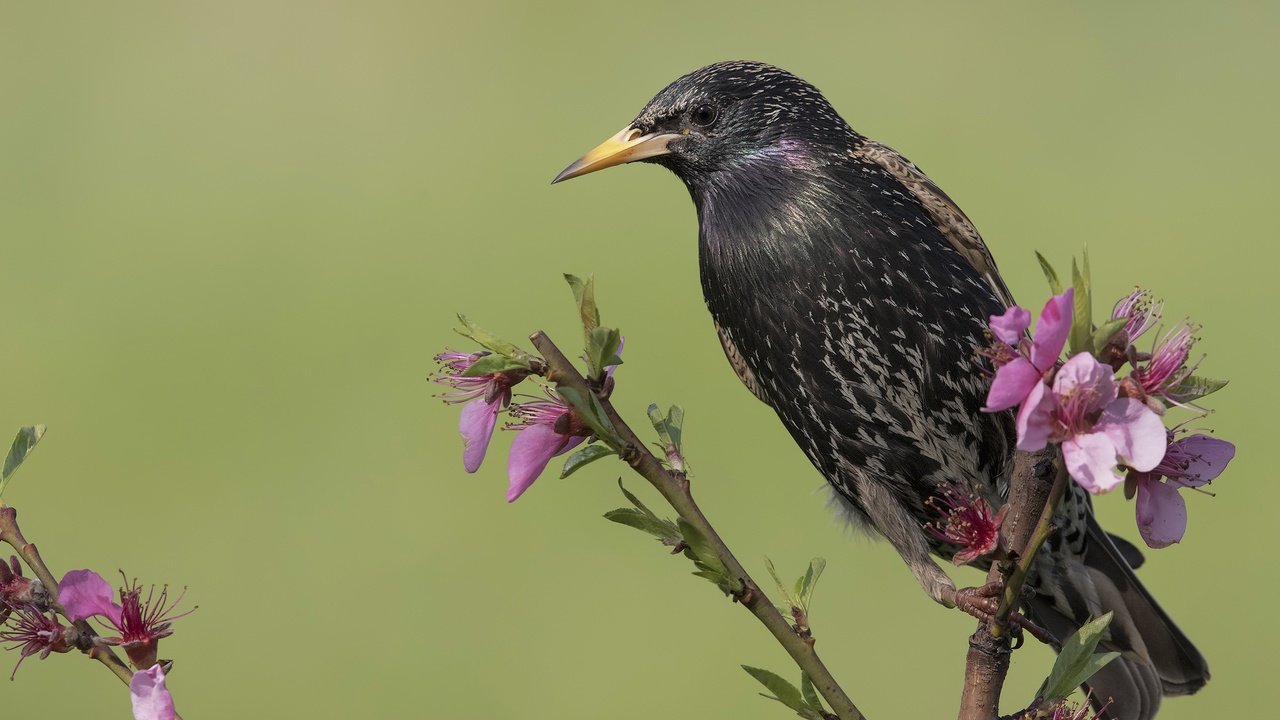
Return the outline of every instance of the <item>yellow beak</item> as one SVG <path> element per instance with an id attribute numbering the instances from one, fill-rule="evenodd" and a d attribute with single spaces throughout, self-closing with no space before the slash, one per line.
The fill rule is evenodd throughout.
<path id="1" fill-rule="evenodd" d="M 642 134 L 640 130 L 631 127 L 627 127 L 592 150 L 570 165 L 552 180 L 552 184 L 609 167 L 667 154 L 671 152 L 668 146 L 669 141 L 682 137 L 677 133 Z"/>

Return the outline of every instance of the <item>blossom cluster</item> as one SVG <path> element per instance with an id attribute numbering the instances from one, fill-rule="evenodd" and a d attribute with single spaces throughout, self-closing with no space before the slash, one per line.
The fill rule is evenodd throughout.
<path id="1" fill-rule="evenodd" d="M 173 614 L 181 595 L 171 602 L 166 588 L 144 591 L 136 581 L 125 583 L 119 590 L 117 603 L 111 586 L 98 574 L 90 570 L 69 571 L 58 584 L 55 602 L 41 580 L 24 577 L 19 559 L 13 556 L 8 564 L 0 562 L 0 641 L 10 643 L 7 649 L 19 651 L 11 679 L 26 658 L 36 654 L 41 660 L 53 653 L 91 650 L 95 644 L 121 647 L 136 670 L 129 685 L 135 720 L 172 720 L 177 717 L 171 695 L 166 686 L 166 662 L 157 658 L 158 641 L 172 634 L 172 621 L 188 613 Z M 93 618 L 112 634 L 106 637 L 83 631 L 81 622 Z"/>
<path id="2" fill-rule="evenodd" d="M 1078 317 L 1077 287 L 1053 295 L 1043 307 L 1031 336 L 1031 313 L 1016 305 L 989 319 L 993 343 L 985 352 L 996 367 L 984 411 L 999 412 L 1016 408 L 1017 449 L 1036 452 L 1051 443 L 1060 445 L 1063 462 L 1072 479 L 1091 493 L 1102 494 L 1124 485 L 1128 496 L 1136 495 L 1136 516 L 1141 537 L 1153 549 L 1179 542 L 1186 530 L 1186 506 L 1179 490 L 1198 489 L 1215 479 L 1235 455 L 1232 443 L 1185 429 L 1188 423 L 1208 413 L 1194 402 L 1222 385 L 1196 377 L 1191 355 L 1197 328 L 1184 322 L 1158 335 L 1146 353 L 1134 344 L 1159 324 L 1161 307 L 1146 290 L 1136 290 L 1115 304 L 1110 319 L 1093 341 L 1062 358 L 1069 336 L 1083 324 L 1088 333 L 1096 332 L 1089 320 Z M 1174 409 L 1190 410 L 1194 416 L 1166 430 L 1165 420 Z"/>
<path id="3" fill-rule="evenodd" d="M 455 351 L 448 351 L 435 356 L 441 367 L 433 381 L 453 389 L 441 396 L 446 402 L 463 405 L 459 427 L 464 446 L 463 459 L 464 469 L 469 473 L 475 473 L 483 462 L 496 427 L 499 414 L 505 409 L 511 420 L 505 427 L 516 432 L 508 457 L 508 477 L 507 502 L 514 502 L 535 482 L 553 458 L 572 450 L 594 434 L 588 423 L 560 393 L 540 383 L 538 393 L 513 396 L 513 388 L 533 376 L 525 368 L 476 374 L 473 370 L 479 362 L 492 356 L 487 350 L 469 354 Z M 611 383 L 616 365 L 605 366 L 606 383 Z M 623 346 L 619 343 L 614 354 L 620 354 Z M 514 397 L 523 398 L 513 403 Z"/>

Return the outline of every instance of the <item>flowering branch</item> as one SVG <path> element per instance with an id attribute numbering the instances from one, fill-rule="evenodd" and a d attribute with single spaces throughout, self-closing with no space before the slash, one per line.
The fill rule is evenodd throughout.
<path id="1" fill-rule="evenodd" d="M 529 338 L 545 360 L 545 378 L 559 387 L 573 392 L 563 393 L 578 412 L 589 413 L 593 410 L 585 405 L 596 399 L 613 431 L 598 436 L 657 490 L 683 520 L 706 538 L 735 584 L 732 596 L 758 619 L 780 643 L 830 706 L 839 720 L 863 720 L 864 716 L 834 678 L 816 652 L 812 643 L 799 635 L 745 570 L 709 522 L 692 496 L 688 479 L 683 472 L 667 470 L 618 414 L 600 387 L 593 388 L 545 333 L 539 331 Z"/>

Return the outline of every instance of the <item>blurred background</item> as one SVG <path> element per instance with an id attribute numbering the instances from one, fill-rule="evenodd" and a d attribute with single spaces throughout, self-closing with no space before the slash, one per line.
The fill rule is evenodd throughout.
<path id="1" fill-rule="evenodd" d="M 463 474 L 455 411 L 434 397 L 432 355 L 463 341 L 451 332 L 456 311 L 513 340 L 541 327 L 568 347 L 579 331 L 562 272 L 595 273 L 605 322 L 623 328 L 629 342 L 615 402 L 640 426 L 647 403 L 683 403 L 696 496 L 742 560 L 762 575 L 766 555 L 792 577 L 816 554 L 830 560 L 813 608 L 819 651 L 870 718 L 954 715 L 970 619 L 932 605 L 887 545 L 852 536 L 830 517 L 816 474 L 768 410 L 742 389 L 722 357 L 698 288 L 694 212 L 682 186 L 658 167 L 632 166 L 551 188 L 553 174 L 629 121 L 647 99 L 676 76 L 715 59 L 752 58 L 780 64 L 818 85 L 854 127 L 910 156 L 959 202 L 983 232 L 1016 295 L 1032 305 L 1047 295 L 1033 249 L 1064 265 L 1087 244 L 1103 304 L 1140 282 L 1168 300 L 1167 315 L 1203 323 L 1204 374 L 1232 379 L 1206 424 L 1240 448 L 1213 498 L 1191 495 L 1185 544 L 1151 554 L 1141 575 L 1210 660 L 1215 679 L 1201 695 L 1169 702 L 1162 719 L 1249 716 L 1272 675 L 1276 487 L 1266 452 L 1274 402 L 1275 215 L 1280 7 L 1273 3 L 1080 3 L 1027 7 L 1005 3 L 615 4 L 222 2 L 0 3 L 0 432 L 41 421 L 51 429 L 5 495 L 56 573 L 82 566 L 190 588 L 186 604 L 200 604 L 161 649 L 178 662 L 170 684 L 185 717 L 629 718 L 686 717 L 784 718 L 788 711 L 760 698 L 740 662 L 796 675 L 784 654 L 756 623 L 647 538 L 599 517 L 623 503 L 615 484 L 624 467 L 603 461 L 564 481 L 547 475 L 514 506 L 504 503 L 506 432 L 478 475 Z M 127 693 L 113 676 L 75 655 L 28 661 L 2 694 L 6 715 L 129 717 Z M 1006 710 L 1025 704 L 1052 662 L 1048 651 L 1031 646 L 1015 655 Z M 1117 493 L 1098 502 L 1106 526 L 1136 541 L 1132 506 Z M 628 486 L 657 500 L 637 477 Z"/>

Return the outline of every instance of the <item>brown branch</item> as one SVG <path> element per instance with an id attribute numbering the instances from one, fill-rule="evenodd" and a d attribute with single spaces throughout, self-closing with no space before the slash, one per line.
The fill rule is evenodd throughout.
<path id="1" fill-rule="evenodd" d="M 1052 515 L 1065 489 L 1067 474 L 1060 460 L 1056 460 L 1052 448 L 1036 453 L 1017 453 L 1007 502 L 1009 509 L 1001 529 L 1003 547 L 1021 549 L 1015 562 L 993 563 L 987 578 L 987 583 L 1000 583 L 1004 588 L 1004 600 L 990 623 L 980 623 L 969 641 L 964 685 L 958 720 L 992 720 L 999 716 L 999 702 L 1012 650 L 1012 641 L 1008 620 L 1010 613 L 1016 611 L 1022 588 L 1035 553 L 1051 530 Z"/>
<path id="2" fill-rule="evenodd" d="M 709 522 L 692 497 L 688 480 L 683 474 L 667 470 L 618 414 L 604 394 L 591 387 L 570 361 L 545 333 L 537 332 L 530 339 L 546 361 L 546 379 L 556 385 L 574 389 L 583 398 L 595 394 L 614 430 L 614 437 L 600 437 L 639 474 L 651 483 L 683 520 L 689 523 L 709 540 L 732 577 L 742 586 L 734 598 L 764 625 L 809 678 L 840 720 L 864 720 L 864 716 L 840 686 L 818 656 L 811 643 L 797 633 L 741 565 Z"/>

